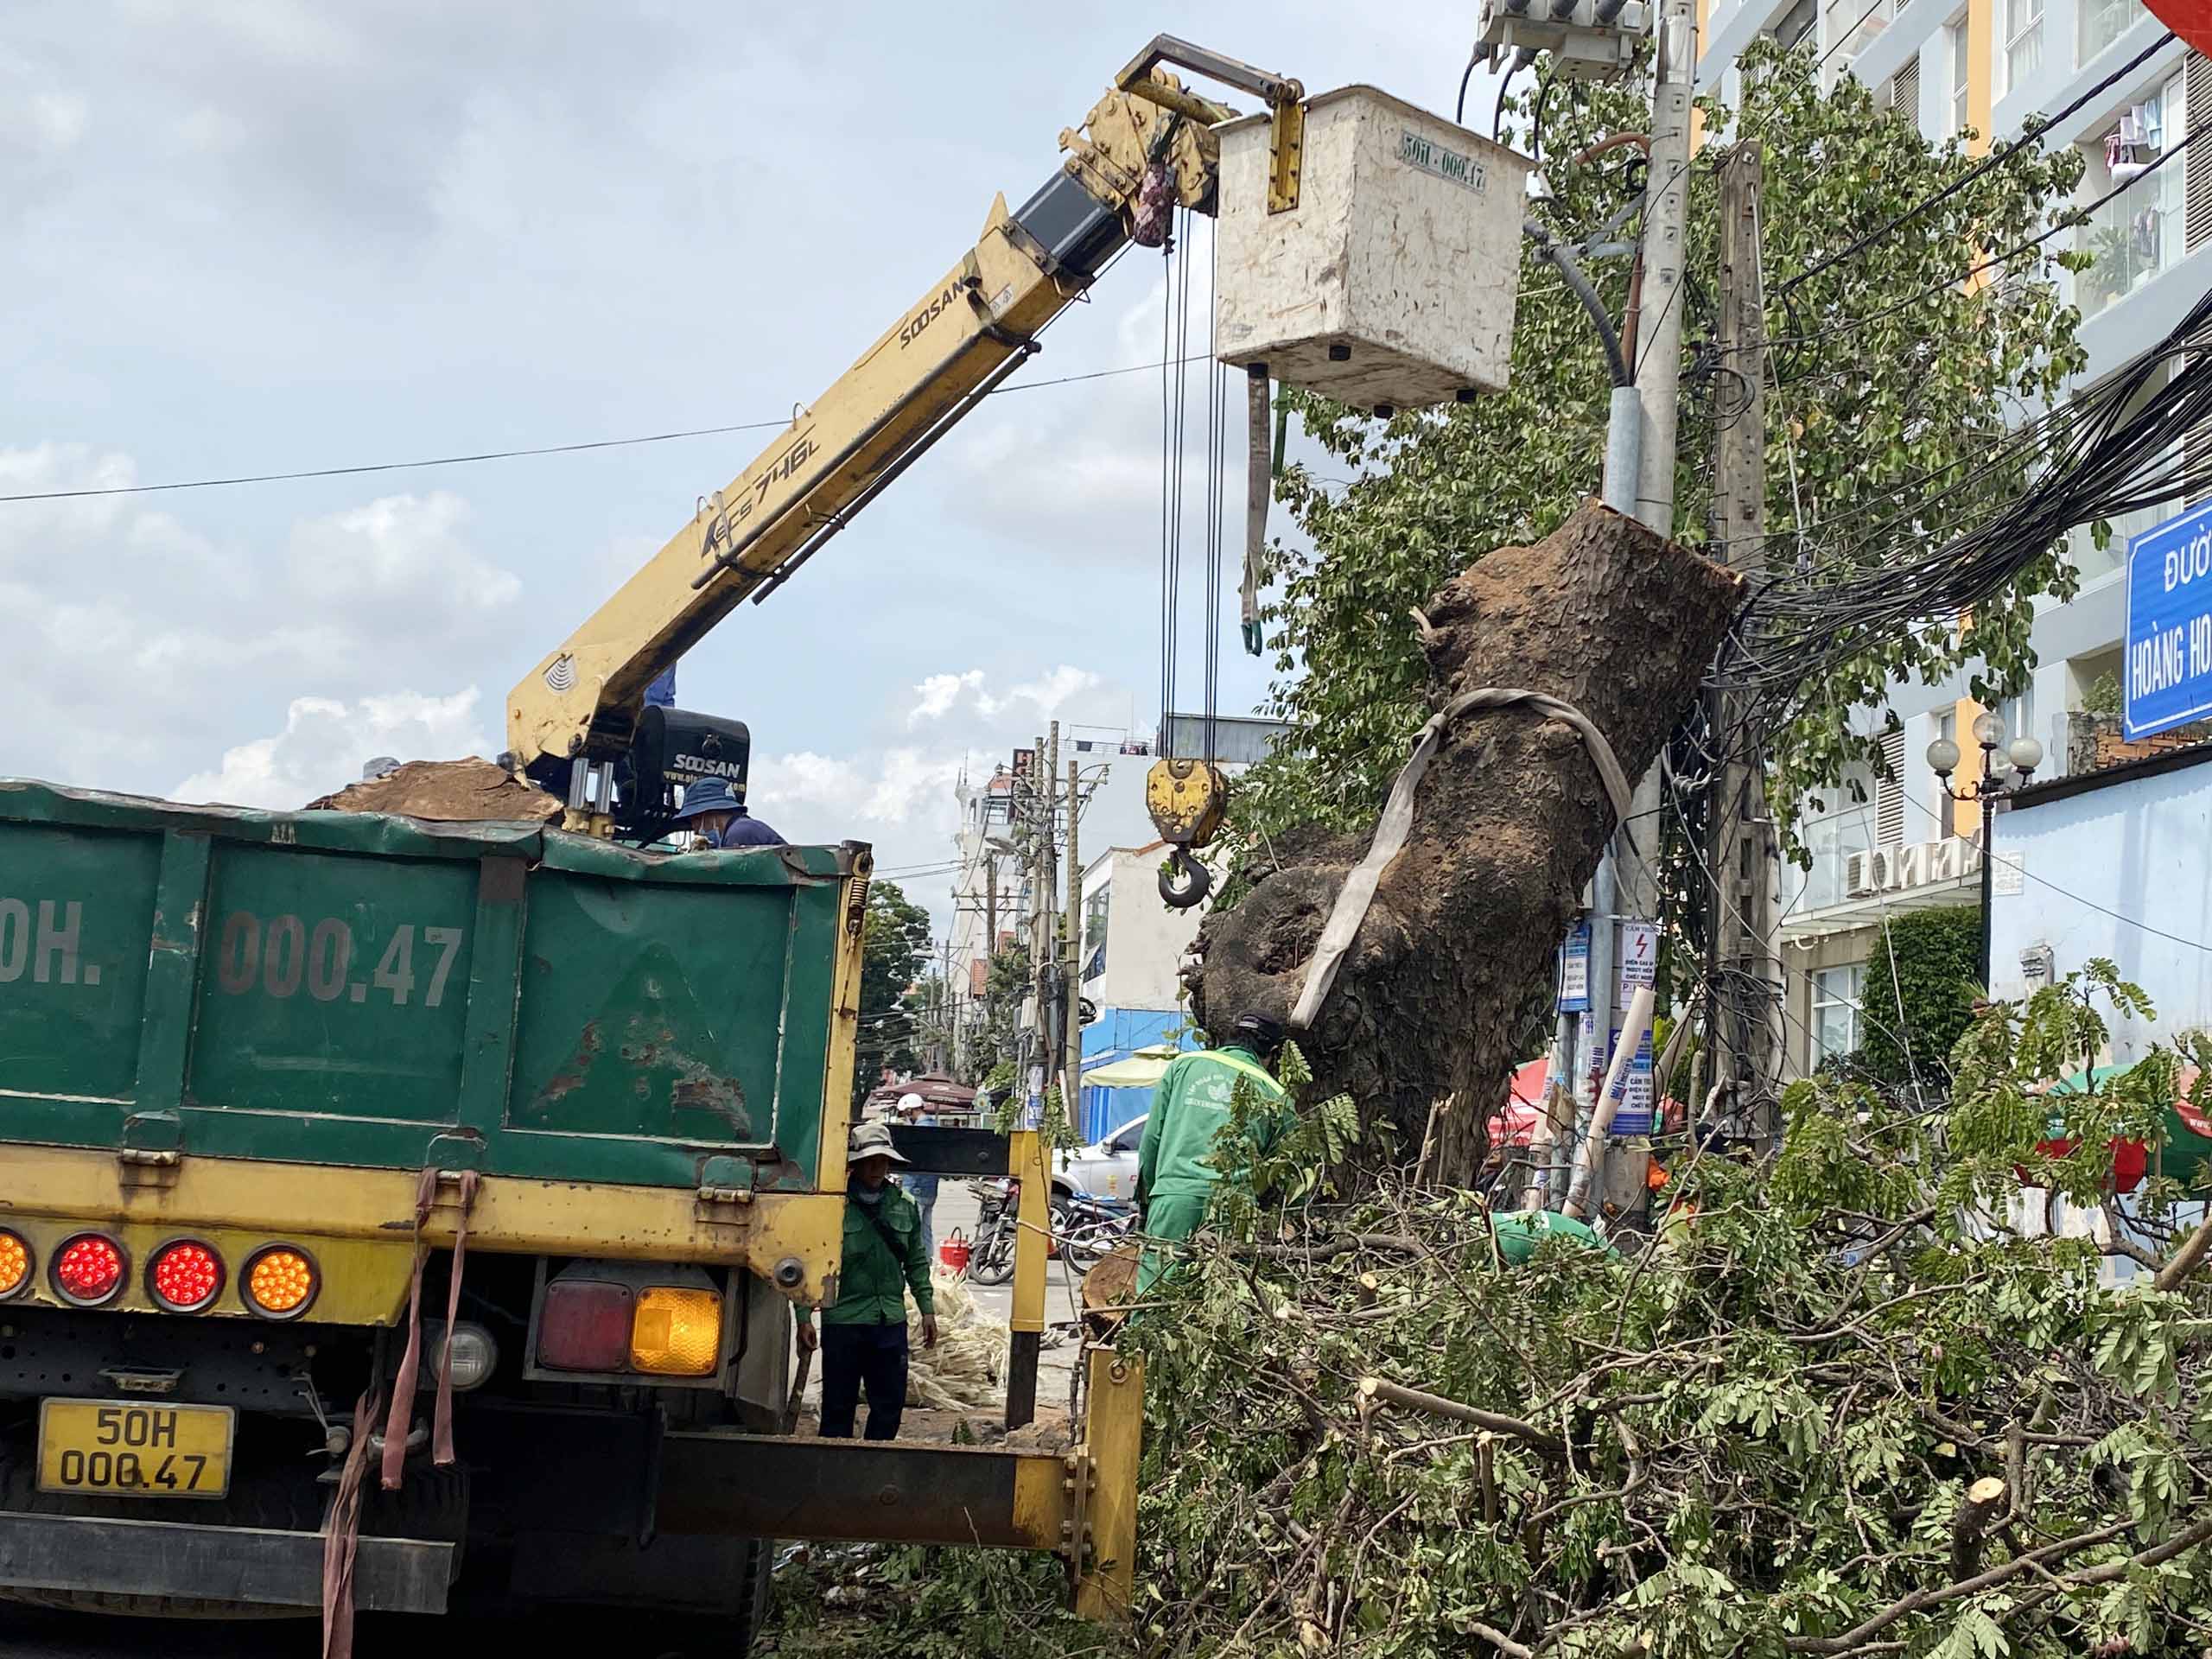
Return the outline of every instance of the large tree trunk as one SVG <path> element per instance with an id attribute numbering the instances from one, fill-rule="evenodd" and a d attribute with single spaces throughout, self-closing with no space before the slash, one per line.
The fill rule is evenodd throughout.
<path id="1" fill-rule="evenodd" d="M 1295 1033 L 1323 1097 L 1342 1090 L 1402 1129 L 1410 1157 L 1439 1100 L 1454 1103 L 1440 1119 L 1440 1174 L 1465 1181 L 1481 1156 L 1483 1122 L 1502 1103 L 1530 1001 L 1551 978 L 1556 950 L 1616 821 L 1599 774 L 1573 726 L 1522 706 L 1469 712 L 1448 730 L 1419 789 L 1410 837 L 1388 868 L 1312 1031 Z M 1578 708 L 1604 734 L 1629 778 L 1642 774 L 1689 705 L 1738 601 L 1738 577 L 1592 501 L 1540 543 L 1500 548 L 1451 581 L 1427 607 L 1431 707 L 1484 686 L 1545 693 Z M 1303 986 L 1314 945 L 1347 872 L 1367 851 L 1363 836 L 1293 849 L 1234 909 L 1209 916 L 1201 931 L 1192 992 L 1198 1021 L 1217 1033 L 1247 1010 L 1287 1020 Z M 1636 841 L 1646 857 L 1656 857 L 1656 825 L 1640 825 Z"/>

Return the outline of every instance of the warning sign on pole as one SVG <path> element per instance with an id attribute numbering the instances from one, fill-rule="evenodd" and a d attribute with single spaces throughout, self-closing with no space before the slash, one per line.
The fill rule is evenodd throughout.
<path id="1" fill-rule="evenodd" d="M 1637 988 L 1656 986 L 1656 979 L 1659 930 L 1656 922 L 1624 918 L 1619 925 L 1618 951 L 1618 1002 L 1624 1007 Z"/>

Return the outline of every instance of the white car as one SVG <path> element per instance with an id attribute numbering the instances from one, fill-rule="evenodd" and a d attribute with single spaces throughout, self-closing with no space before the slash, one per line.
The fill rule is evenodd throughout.
<path id="1" fill-rule="evenodd" d="M 1147 1115 L 1140 1115 L 1095 1143 L 1071 1150 L 1062 1149 L 1056 1157 L 1052 1183 L 1055 1198 L 1064 1198 L 1079 1192 L 1099 1197 L 1129 1200 L 1135 1198 L 1141 1141 Z"/>

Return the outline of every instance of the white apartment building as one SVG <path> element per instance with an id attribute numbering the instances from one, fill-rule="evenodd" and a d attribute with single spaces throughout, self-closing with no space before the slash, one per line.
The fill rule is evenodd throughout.
<path id="1" fill-rule="evenodd" d="M 1974 130 L 1976 150 L 2018 134 L 2031 115 L 2060 110 L 2158 40 L 2165 28 L 2137 0 L 1716 0 L 1700 8 L 1700 89 L 1736 99 L 1738 55 L 1763 34 L 1792 44 L 1811 38 L 1828 74 L 1854 73 L 1933 138 Z M 1894 784 L 1859 779 L 1868 798 L 1854 804 L 1848 790 L 1827 791 L 1804 830 L 1814 867 L 1783 871 L 1781 893 L 1788 1056 L 1795 1076 L 1859 1046 L 1863 979 L 1882 916 L 1919 906 L 1979 902 L 1979 810 L 1950 803 L 1923 758 L 1930 740 L 1949 735 L 1972 755 L 1971 726 L 1980 710 L 1955 683 L 1896 687 L 1891 702 L 1904 728 L 1888 741 Z M 2145 174 L 2145 166 L 2212 115 L 2212 62 L 2173 40 L 2044 137 L 2082 147 L 2087 165 L 2077 198 L 2086 204 L 2142 175 L 2074 234 L 2095 264 L 2069 278 L 2090 365 L 2082 384 L 2092 385 L 2160 340 L 2212 283 L 2212 145 L 2192 146 L 2169 166 Z M 2037 777 L 2051 779 L 2121 758 L 2085 717 L 2121 669 L 2126 537 L 2183 511 L 2181 503 L 2114 523 L 2112 544 L 2099 551 L 2081 531 L 2075 551 L 2082 586 L 2073 601 L 2045 607 L 2032 635 L 2039 665 L 2028 689 L 1999 711 L 2009 734 L 2034 735 L 2047 751 Z M 1998 880 L 2037 885 L 2037 870 L 2007 868 L 2003 813 L 1997 817 Z"/>

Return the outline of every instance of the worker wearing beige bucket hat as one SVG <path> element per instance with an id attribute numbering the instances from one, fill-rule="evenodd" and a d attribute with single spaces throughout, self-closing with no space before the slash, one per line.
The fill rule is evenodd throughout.
<path id="1" fill-rule="evenodd" d="M 821 1433 L 824 1438 L 851 1438 L 863 1389 L 869 1406 L 865 1439 L 890 1440 L 897 1435 L 906 1390 L 908 1353 L 905 1297 L 910 1288 L 922 1316 L 923 1344 L 932 1348 L 938 1340 L 932 1287 L 919 1212 L 913 1202 L 889 1179 L 892 1166 L 907 1162 L 893 1147 L 887 1123 L 866 1123 L 853 1130 L 848 1153 L 849 1186 L 842 1234 L 842 1258 L 836 1300 L 821 1311 L 819 1332 L 808 1312 L 801 1312 L 798 1338 L 803 1350 L 820 1346 L 823 1370 Z"/>

